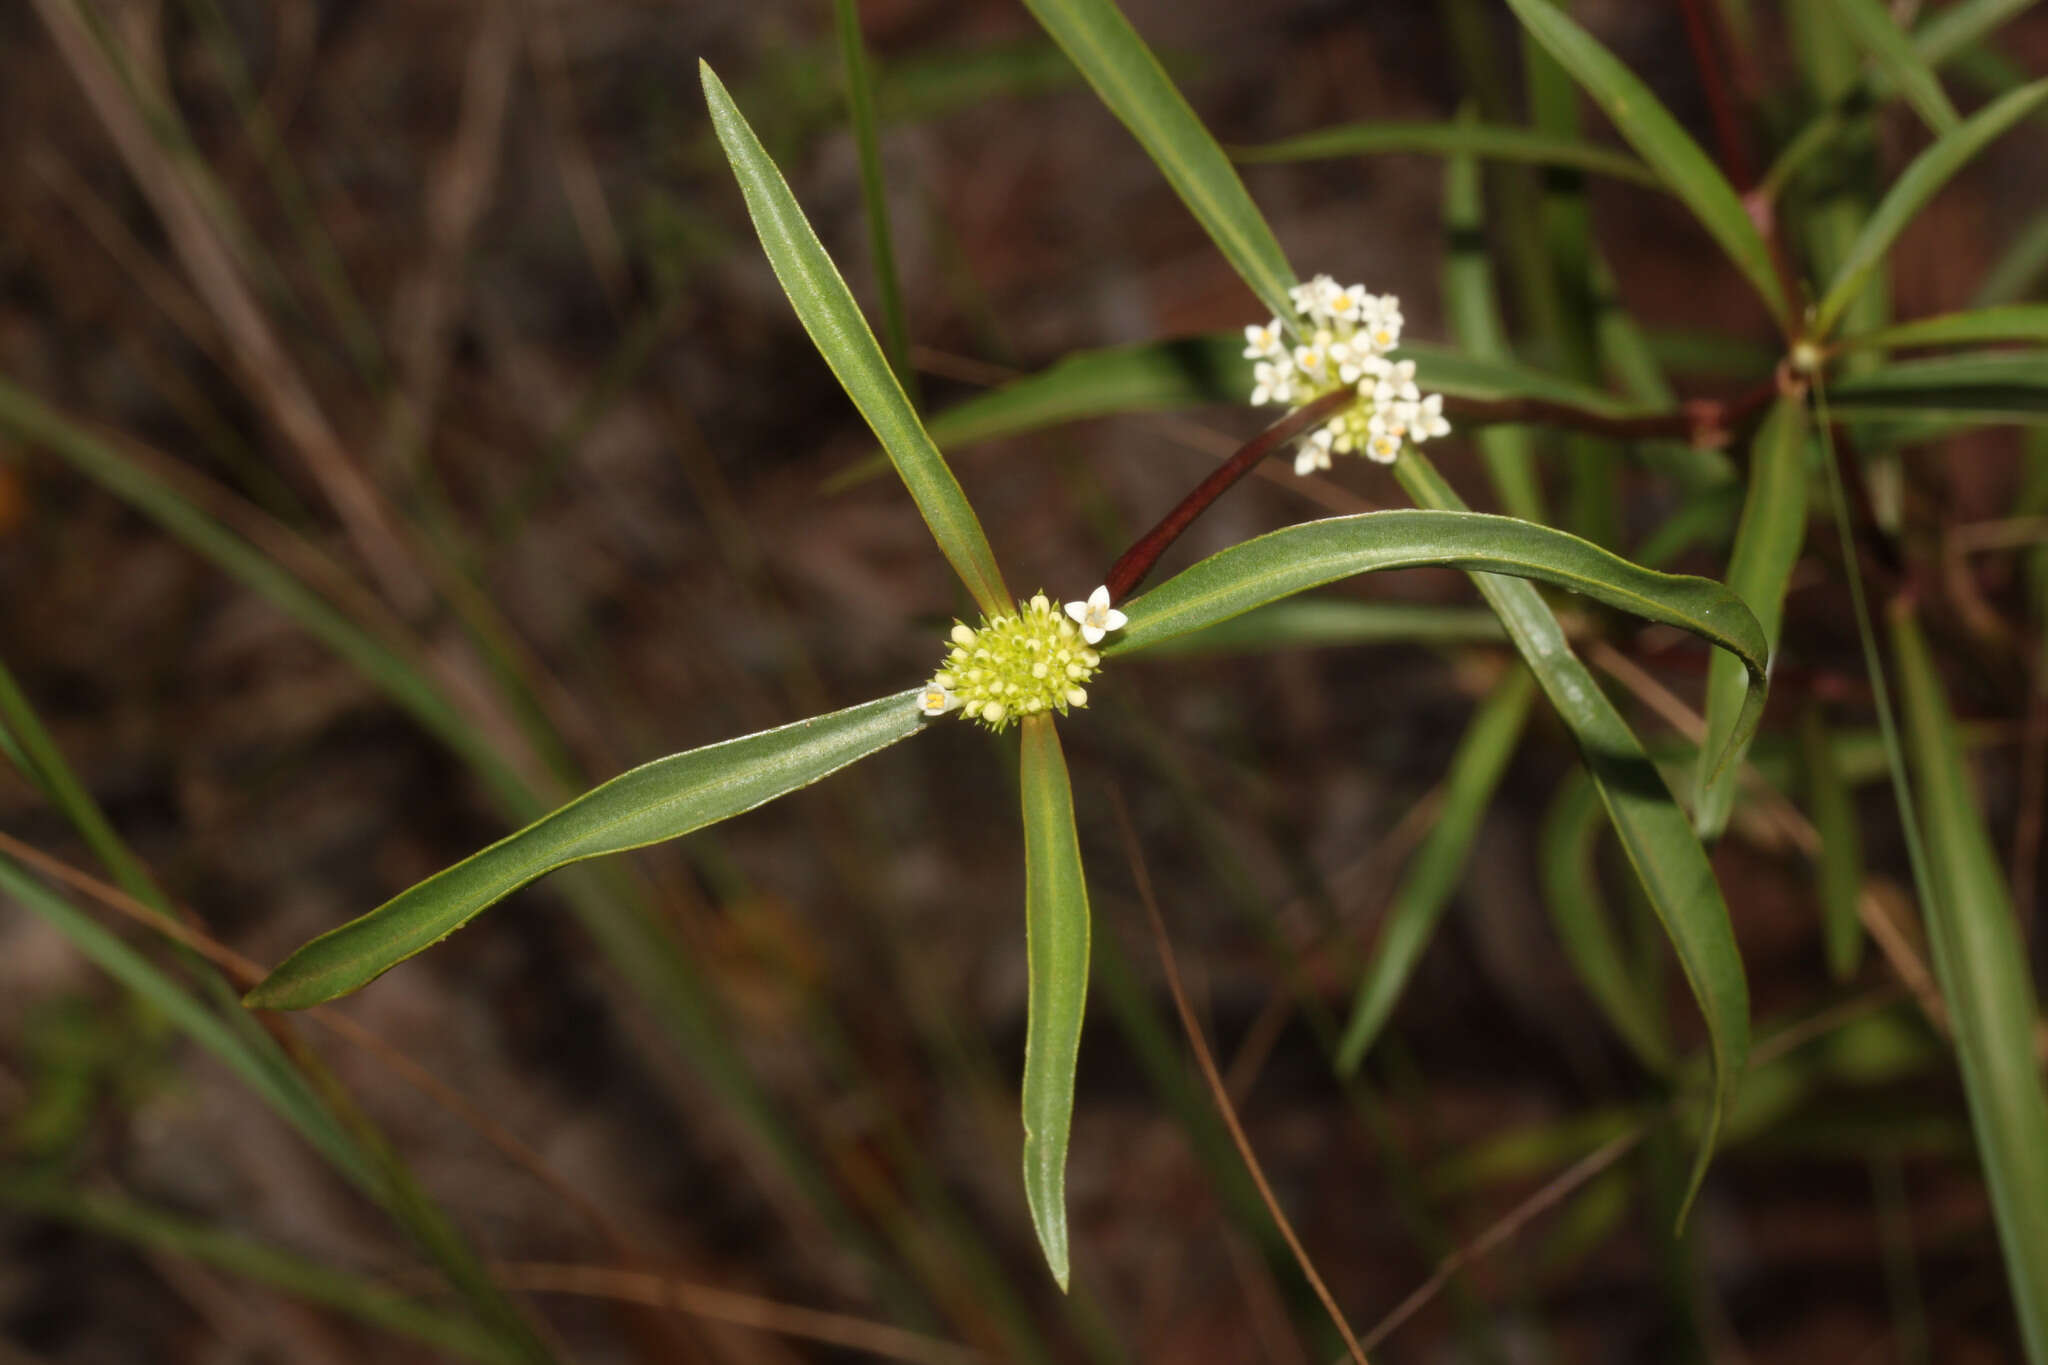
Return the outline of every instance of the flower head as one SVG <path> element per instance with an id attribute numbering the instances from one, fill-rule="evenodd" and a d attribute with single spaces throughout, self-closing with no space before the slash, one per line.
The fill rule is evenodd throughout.
<path id="1" fill-rule="evenodd" d="M 1084 641 L 1082 626 L 1063 618 L 1050 600 L 1039 592 L 1012 612 L 985 619 L 978 629 L 956 622 L 950 633 L 950 647 L 942 666 L 919 696 L 919 709 L 930 716 L 954 710 L 998 732 L 1024 717 L 1052 710 L 1061 714 L 1088 702 L 1084 685 L 1097 671 L 1101 657 L 1089 645 L 1102 637 L 1099 631 Z M 1107 630 L 1121 627 L 1124 614 L 1109 607 L 1106 588 L 1099 588 L 1088 604 L 1100 597 Z"/>
<path id="2" fill-rule="evenodd" d="M 1294 459 L 1297 475 L 1330 468 L 1333 455 L 1359 453 L 1377 462 L 1393 463 L 1406 441 L 1418 443 L 1449 433 L 1440 395 L 1423 395 L 1415 380 L 1415 362 L 1388 358 L 1400 343 L 1404 320 L 1397 296 L 1371 294 L 1361 285 L 1341 286 L 1329 275 L 1318 275 L 1288 291 L 1297 316 L 1246 327 L 1245 357 L 1255 360 L 1251 403 L 1304 406 L 1341 390 L 1354 390 L 1357 400 L 1303 439 Z M 1284 330 L 1291 330 L 1299 343 L 1290 347 L 1282 340 Z"/>

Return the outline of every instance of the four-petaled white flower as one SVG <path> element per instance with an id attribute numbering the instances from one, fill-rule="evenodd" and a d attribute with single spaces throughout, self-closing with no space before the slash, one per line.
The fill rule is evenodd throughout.
<path id="1" fill-rule="evenodd" d="M 1075 601 L 1064 604 L 1064 611 L 1080 628 L 1084 640 L 1091 646 L 1099 643 L 1108 632 L 1123 629 L 1128 619 L 1125 613 L 1111 606 L 1108 587 L 1104 585 L 1096 588 L 1085 602 Z"/>
<path id="2" fill-rule="evenodd" d="M 1416 402 L 1405 404 L 1401 415 L 1408 432 L 1408 438 L 1419 445 L 1432 437 L 1447 435 L 1451 426 L 1442 414 L 1443 396 L 1433 393 Z"/>
<path id="3" fill-rule="evenodd" d="M 1382 370 L 1374 387 L 1373 397 L 1376 404 L 1388 406 L 1400 403 L 1415 403 L 1420 401 L 1421 395 L 1414 381 L 1415 362 L 1410 359 L 1396 362 L 1387 362 Z"/>
<path id="4" fill-rule="evenodd" d="M 1253 324 L 1245 326 L 1246 347 L 1243 353 L 1245 358 L 1259 360 L 1273 359 L 1284 355 L 1283 330 L 1281 320 L 1274 318 L 1264 325 Z"/>
<path id="5" fill-rule="evenodd" d="M 1332 427 L 1326 426 L 1319 429 L 1303 442 L 1295 458 L 1294 471 L 1299 476 L 1304 476 L 1315 470 L 1329 470 L 1331 466 L 1331 453 L 1337 437 Z"/>
<path id="6" fill-rule="evenodd" d="M 1255 385 L 1250 400 L 1253 405 L 1291 402 L 1294 390 L 1294 375 L 1285 357 L 1273 363 L 1261 361 L 1254 366 Z"/>
<path id="7" fill-rule="evenodd" d="M 926 716 L 935 716 L 949 713 L 960 704 L 948 685 L 935 680 L 919 694 L 918 708 Z"/>

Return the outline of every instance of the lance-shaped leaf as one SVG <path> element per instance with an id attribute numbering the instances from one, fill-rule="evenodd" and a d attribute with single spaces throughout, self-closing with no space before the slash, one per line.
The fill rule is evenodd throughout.
<path id="1" fill-rule="evenodd" d="M 1697 144 L 1632 72 L 1549 0 L 1507 0 L 1530 34 L 1577 80 L 1625 138 L 1689 208 L 1755 288 L 1781 326 L 1789 325 L 1789 310 L 1764 241 L 1731 186 Z"/>
<path id="2" fill-rule="evenodd" d="M 1636 876 L 1674 949 L 1708 1029 L 1714 1092 L 1703 1122 L 1687 1200 L 1698 1190 L 1748 1054 L 1749 1026 L 1746 981 L 1725 904 L 1704 850 L 1648 754 L 1586 666 L 1574 655 L 1558 619 L 1530 582 L 1477 572 L 1472 581 L 1497 614 L 1574 739 Z M 1437 509 L 1463 510 L 1459 496 L 1426 459 L 1411 451 L 1395 465 L 1395 475 L 1416 502 Z M 1757 646 L 1762 633 L 1750 618 Z"/>
<path id="3" fill-rule="evenodd" d="M 1284 319 L 1295 316 L 1287 292 L 1297 279 L 1272 231 L 1249 196 L 1230 161 L 1120 10 L 1109 0 L 1025 0 L 1028 8 L 1074 63 L 1112 112 L 1127 126 L 1238 274 L 1273 314 Z"/>
<path id="4" fill-rule="evenodd" d="M 1136 652 L 1301 591 L 1353 575 L 1389 569 L 1436 566 L 1538 580 L 1578 592 L 1645 619 L 1686 630 L 1735 655 L 1748 671 L 1749 691 L 1721 759 L 1748 741 L 1762 708 L 1768 645 L 1756 619 L 1734 591 L 1709 579 L 1646 570 L 1570 534 L 1512 518 L 1470 512 L 1405 509 L 1318 520 L 1278 530 L 1220 551 L 1125 605 L 1128 623 L 1109 653 Z"/>
<path id="5" fill-rule="evenodd" d="M 1910 418 L 1964 424 L 2048 422 L 2048 350 L 1965 353 L 1894 362 L 1842 380 L 1828 390 L 1829 404 L 1842 417 Z"/>
<path id="6" fill-rule="evenodd" d="M 2048 1363 L 2048 1102 L 2033 1044 L 2039 1005 L 2002 867 L 1975 801 L 1954 723 L 1930 652 L 1908 605 L 1899 607 L 1891 619 L 1902 715 L 1927 855 L 1928 896 L 1924 914 L 1935 972 L 1946 1003 L 1980 1162 L 1985 1175 L 2017 1318 L 2030 1361 Z"/>
<path id="7" fill-rule="evenodd" d="M 1952 131 L 1961 121 L 1929 63 L 1922 59 L 1906 33 L 1896 24 L 1886 6 L 1875 0 L 1832 0 L 1834 13 L 1864 49 L 1886 71 L 1895 86 L 1937 135 Z"/>
<path id="8" fill-rule="evenodd" d="M 1812 326 L 1815 335 L 1827 335 L 1888 253 L 1899 235 L 1941 187 L 1985 146 L 2048 99 L 2048 79 L 2042 79 L 2001 97 L 1926 148 L 1904 171 L 1872 213 L 1815 310 Z"/>
<path id="9" fill-rule="evenodd" d="M 2007 341 L 2028 341 L 2048 344 L 2048 304 L 2011 304 L 1926 317 L 1843 339 L 1840 345 L 1845 349 L 1925 347 Z"/>
<path id="10" fill-rule="evenodd" d="M 1334 126 L 1266 144 L 1230 149 L 1234 158 L 1243 163 L 1306 161 L 1375 154 L 1404 153 L 1458 156 L 1580 170 L 1662 189 L 1667 188 L 1660 176 L 1637 159 L 1600 145 L 1518 126 L 1467 122 L 1434 123 L 1372 122 Z"/>
<path id="11" fill-rule="evenodd" d="M 924 723 L 913 691 L 650 762 L 606 782 L 514 834 L 417 884 L 376 909 L 299 947 L 245 998 L 253 1008 L 306 1008 L 352 991 L 451 934 L 489 906 L 548 872 L 574 862 L 664 841 L 731 817 L 806 785 L 916 732 Z"/>
<path id="12" fill-rule="evenodd" d="M 1727 584 L 1745 601 L 1775 649 L 1792 569 L 1804 544 L 1807 515 L 1807 459 L 1806 418 L 1803 397 L 1781 396 L 1754 436 L 1745 502 L 1729 562 Z M 1697 778 L 1695 824 L 1703 838 L 1718 838 L 1733 808 L 1738 774 L 1733 765 L 1722 765 L 1717 776 L 1709 772 L 1709 763 L 1717 763 L 1742 712 L 1750 689 L 1738 667 L 1718 656 L 1710 662 L 1705 710 L 1707 726 Z"/>
<path id="13" fill-rule="evenodd" d="M 1067 768 L 1051 716 L 1028 716 L 1022 726 L 1020 777 L 1026 857 L 1026 912 L 1029 986 L 1026 1049 L 1022 1091 L 1024 1184 L 1032 1220 L 1050 1269 L 1063 1291 L 1069 1285 L 1069 1242 L 1065 1203 L 1065 1169 L 1074 1100 L 1075 1076 L 1089 973 L 1090 915 Z"/>
<path id="14" fill-rule="evenodd" d="M 981 525 L 960 486 L 918 418 L 846 284 L 810 226 L 782 176 L 708 64 L 699 63 L 702 82 L 716 132 L 739 181 L 754 225 L 775 273 L 812 340 L 887 452 L 940 546 L 980 607 L 991 616 L 1014 608 Z"/>
<path id="15" fill-rule="evenodd" d="M 1372 956 L 1356 990 L 1352 1012 L 1339 1045 L 1336 1068 L 1345 1076 L 1355 1072 L 1394 1008 L 1469 865 L 1471 850 L 1483 817 L 1520 738 L 1535 692 L 1532 675 L 1518 667 L 1482 704 L 1455 751 L 1444 784 L 1441 811 L 1407 869 L 1393 897 Z"/>

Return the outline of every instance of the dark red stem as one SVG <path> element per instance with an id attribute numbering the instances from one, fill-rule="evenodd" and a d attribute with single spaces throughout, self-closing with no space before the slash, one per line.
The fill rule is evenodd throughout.
<path id="1" fill-rule="evenodd" d="M 1353 390 L 1343 387 L 1295 410 L 1259 433 L 1202 481 L 1113 564 L 1105 581 L 1112 603 L 1123 601 L 1151 570 L 1159 558 L 1201 513 L 1266 457 L 1333 416 L 1357 398 Z"/>

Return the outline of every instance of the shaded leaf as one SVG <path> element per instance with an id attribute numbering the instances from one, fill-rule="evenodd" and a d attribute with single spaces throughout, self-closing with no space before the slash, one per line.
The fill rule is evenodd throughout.
<path id="1" fill-rule="evenodd" d="M 1420 153 L 1450 157 L 1457 156 L 1559 167 L 1600 174 L 1662 189 L 1667 188 L 1658 174 L 1634 158 L 1596 144 L 1516 126 L 1473 122 L 1429 123 L 1366 122 L 1335 126 L 1265 144 L 1231 148 L 1231 156 L 1244 163 L 1288 162 L 1391 153 Z"/>

